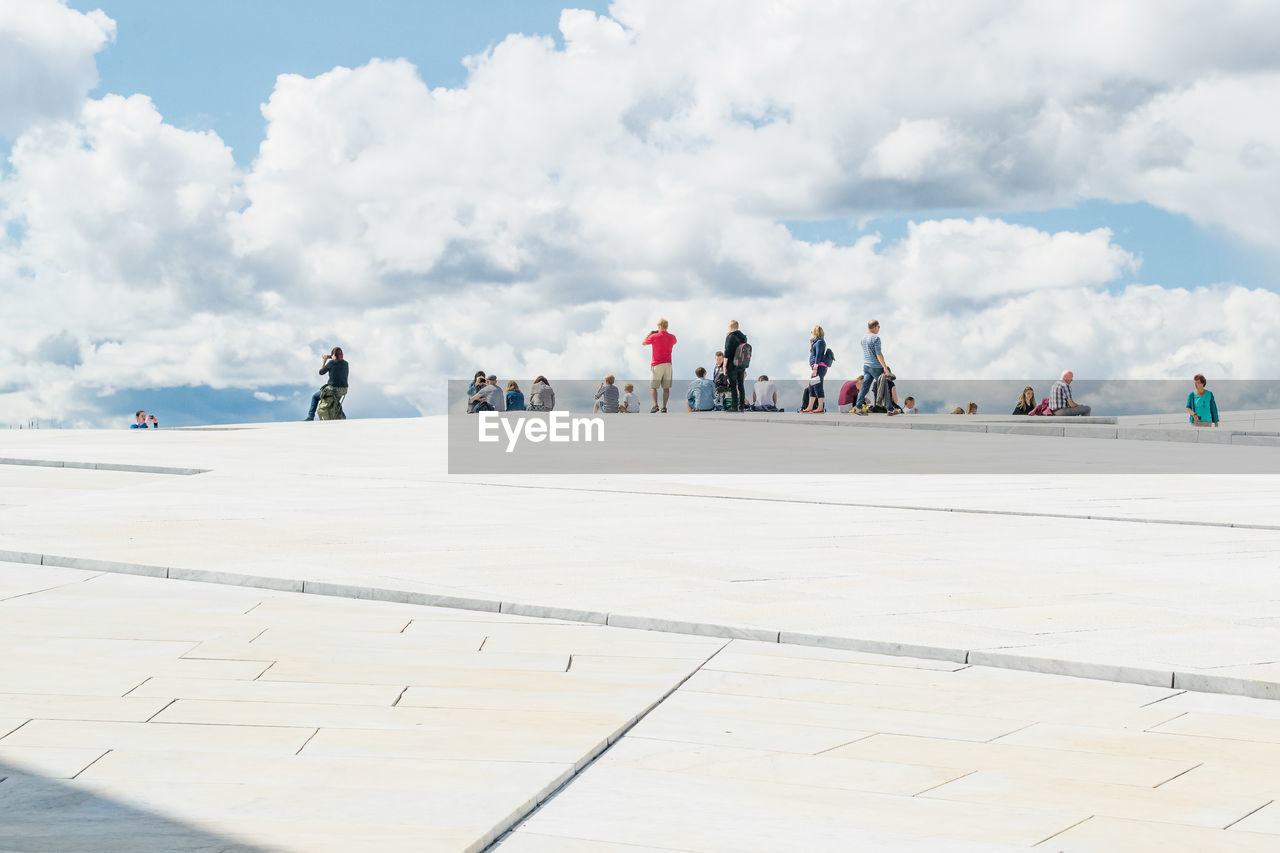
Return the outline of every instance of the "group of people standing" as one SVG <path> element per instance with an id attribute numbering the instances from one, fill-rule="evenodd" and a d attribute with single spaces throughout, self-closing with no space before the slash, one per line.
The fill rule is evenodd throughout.
<path id="1" fill-rule="evenodd" d="M 745 334 L 739 328 L 738 321 L 730 321 L 723 351 L 716 352 L 716 362 L 712 379 L 707 381 L 705 368 L 699 367 L 695 372 L 696 378 L 685 399 L 688 411 L 707 411 L 715 408 L 715 397 L 727 398 L 727 403 L 719 407 L 726 411 L 745 411 L 747 407 L 744 385 L 745 375 L 751 359 L 751 347 Z M 666 413 L 673 379 L 672 356 L 677 339 L 669 330 L 669 322 L 662 317 L 643 341 L 642 346 L 651 347 L 651 374 L 650 387 L 652 402 L 650 413 Z M 710 383 L 710 396 L 704 383 Z M 658 400 L 659 389 L 662 393 L 661 405 Z"/>
<path id="2" fill-rule="evenodd" d="M 867 325 L 868 332 L 859 340 L 863 358 L 862 376 L 842 385 L 837 401 L 838 412 L 865 415 L 872 410 L 892 415 L 905 412 L 899 403 L 895 383 L 896 377 L 889 368 L 883 353 L 879 322 L 873 318 Z M 823 326 L 813 326 L 810 340 L 809 363 L 811 371 L 809 382 L 802 399 L 801 413 L 821 413 L 826 411 L 824 382 L 828 370 L 835 360 L 835 354 L 827 345 Z M 912 398 L 907 398 L 908 409 L 914 409 Z"/>

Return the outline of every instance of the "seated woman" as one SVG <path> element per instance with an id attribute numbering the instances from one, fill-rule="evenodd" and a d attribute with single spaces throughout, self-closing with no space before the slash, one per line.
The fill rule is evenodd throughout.
<path id="1" fill-rule="evenodd" d="M 1186 410 L 1189 414 L 1190 422 L 1195 426 L 1219 426 L 1219 418 L 1215 399 L 1213 393 L 1207 390 L 1207 381 L 1203 374 L 1196 374 L 1193 379 L 1194 389 L 1188 396 L 1186 403 Z"/>
<path id="2" fill-rule="evenodd" d="M 521 411 L 525 410 L 525 401 L 524 396 L 515 380 L 509 380 L 506 387 L 505 402 L 505 407 L 507 411 Z"/>
<path id="3" fill-rule="evenodd" d="M 862 383 L 862 376 L 853 380 L 847 381 L 842 385 L 838 395 L 837 404 L 839 413 L 851 413 Z"/>
<path id="4" fill-rule="evenodd" d="M 476 404 L 474 399 L 480 389 L 486 385 L 486 374 L 484 370 L 479 370 L 474 374 L 472 382 L 469 385 L 466 394 L 467 413 L 474 413 Z"/>
<path id="5" fill-rule="evenodd" d="M 544 376 L 539 375 L 534 381 L 531 391 L 528 408 L 531 411 L 552 411 L 555 406 L 555 393 Z"/>
<path id="6" fill-rule="evenodd" d="M 1027 385 L 1023 390 L 1016 406 L 1012 413 L 1014 415 L 1030 415 L 1037 405 L 1033 388 Z"/>

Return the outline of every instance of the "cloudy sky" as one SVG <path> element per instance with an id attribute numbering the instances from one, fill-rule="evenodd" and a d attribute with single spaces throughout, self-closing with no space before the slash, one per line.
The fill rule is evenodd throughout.
<path id="1" fill-rule="evenodd" d="M 867 317 L 881 319 L 888 361 L 902 377 L 1032 379 L 1073 367 L 1080 378 L 1273 378 L 1280 360 L 1280 51 L 1280 4 L 1273 2 L 1072 2 L 848 0 L 624 0 L 577 10 L 546 2 L 230 0 L 214 4 L 0 0 L 0 360 L 0 424 L 110 425 L 142 406 L 175 423 L 301 418 L 321 352 L 340 343 L 352 362 L 352 414 L 389 415 L 441 411 L 443 382 L 483 368 L 516 379 L 648 374 L 641 339 L 660 314 L 671 320 L 679 376 L 709 361 L 729 319 L 739 319 L 756 348 L 753 366 L 783 378 L 805 372 L 809 328 L 820 323 L 850 372 Z"/>

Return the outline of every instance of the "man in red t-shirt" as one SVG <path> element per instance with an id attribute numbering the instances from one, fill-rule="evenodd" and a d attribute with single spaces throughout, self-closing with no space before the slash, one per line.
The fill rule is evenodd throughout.
<path id="1" fill-rule="evenodd" d="M 652 347 L 651 378 L 651 394 L 653 403 L 651 413 L 659 412 L 657 391 L 660 386 L 663 392 L 661 412 L 666 413 L 672 379 L 672 351 L 677 341 L 676 337 L 667 331 L 668 321 L 664 318 L 658 321 L 656 330 L 651 332 L 644 340 L 643 345 Z"/>

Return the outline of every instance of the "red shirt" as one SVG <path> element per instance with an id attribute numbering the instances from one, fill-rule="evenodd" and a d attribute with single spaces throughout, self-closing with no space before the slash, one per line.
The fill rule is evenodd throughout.
<path id="1" fill-rule="evenodd" d="M 657 365 L 670 363 L 672 359 L 672 351 L 677 341 L 675 336 L 666 331 L 656 331 L 645 338 L 644 345 L 652 345 L 652 360 L 651 365 Z"/>
<path id="2" fill-rule="evenodd" d="M 844 405 L 856 402 L 858 387 L 856 381 L 846 381 L 841 388 L 838 396 L 837 405 Z"/>

